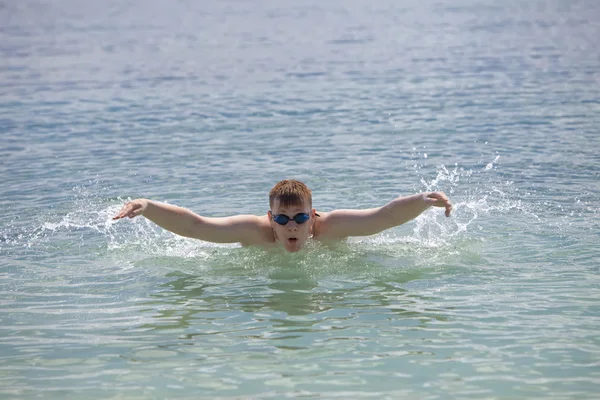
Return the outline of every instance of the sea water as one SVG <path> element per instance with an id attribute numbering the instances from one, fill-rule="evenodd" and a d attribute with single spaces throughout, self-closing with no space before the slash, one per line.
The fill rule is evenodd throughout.
<path id="1" fill-rule="evenodd" d="M 600 386 L 600 268 L 598 197 L 600 193 L 600 3 L 591 0 L 289 1 L 25 1 L 0 3 L 0 398 L 235 399 L 241 398 L 444 399 L 594 399 Z M 186 207 L 204 216 L 267 213 L 269 188 L 283 178 L 300 178 L 311 187 L 316 210 L 377 207 L 401 195 L 437 190 L 446 192 L 455 205 L 451 219 L 431 208 L 414 221 L 374 236 L 353 238 L 330 249 L 313 243 L 297 255 L 179 238 L 142 218 L 113 222 L 111 218 L 129 198 L 145 197 Z"/>

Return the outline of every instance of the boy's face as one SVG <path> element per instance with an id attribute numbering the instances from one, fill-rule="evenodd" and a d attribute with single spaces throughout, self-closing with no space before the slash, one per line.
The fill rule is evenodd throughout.
<path id="1" fill-rule="evenodd" d="M 315 219 L 315 210 L 311 209 L 309 205 L 305 203 L 298 205 L 284 207 L 280 203 L 278 199 L 275 199 L 273 206 L 268 214 L 272 229 L 274 231 L 276 240 L 282 243 L 286 251 L 291 252 L 297 252 L 302 248 L 310 236 Z M 311 217 L 303 223 L 298 223 L 293 218 L 299 214 L 307 214 Z M 289 219 L 285 225 L 281 225 L 273 219 L 277 216 L 287 216 Z M 279 220 L 285 220 L 285 218 L 278 217 Z M 296 218 L 302 220 L 301 215 Z"/>

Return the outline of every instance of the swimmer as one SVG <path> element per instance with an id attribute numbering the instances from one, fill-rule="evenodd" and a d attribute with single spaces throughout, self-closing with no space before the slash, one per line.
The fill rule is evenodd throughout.
<path id="1" fill-rule="evenodd" d="M 284 180 L 277 183 L 269 193 L 270 210 L 264 215 L 240 215 L 215 218 L 201 216 L 187 209 L 146 199 L 137 199 L 127 203 L 113 219 L 132 218 L 142 215 L 162 228 L 181 236 L 217 243 L 239 243 L 244 246 L 256 246 L 265 247 L 282 246 L 287 252 L 298 252 L 309 240 L 326 241 L 336 241 L 355 236 L 368 236 L 405 223 L 415 218 L 432 206 L 445 208 L 446 217 L 450 216 L 452 205 L 447 196 L 441 192 L 428 192 L 397 198 L 380 207 L 360 210 L 344 209 L 317 213 L 312 206 L 312 192 L 304 183 L 297 180 Z"/>

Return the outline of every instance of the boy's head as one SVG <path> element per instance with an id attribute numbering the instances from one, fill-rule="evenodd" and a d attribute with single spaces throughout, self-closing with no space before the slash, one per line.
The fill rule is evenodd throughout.
<path id="1" fill-rule="evenodd" d="M 272 208 L 278 199 L 279 205 L 287 207 L 292 206 L 297 206 L 306 204 L 309 208 L 312 207 L 312 192 L 304 183 L 297 180 L 292 179 L 290 180 L 283 180 L 277 183 L 270 191 L 269 196 L 270 207 Z"/>
<path id="2" fill-rule="evenodd" d="M 313 232 L 316 212 L 312 207 L 312 197 L 311 190 L 302 182 L 295 180 L 284 180 L 277 183 L 271 190 L 269 194 L 270 210 L 268 214 L 271 225 L 275 235 L 276 240 L 280 241 L 288 252 L 295 252 L 301 249 Z"/>

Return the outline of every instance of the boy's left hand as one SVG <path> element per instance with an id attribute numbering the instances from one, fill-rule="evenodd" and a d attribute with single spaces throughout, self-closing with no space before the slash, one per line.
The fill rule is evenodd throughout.
<path id="1" fill-rule="evenodd" d="M 425 195 L 425 201 L 430 205 L 436 207 L 445 207 L 445 213 L 446 217 L 449 217 L 452 209 L 452 205 L 450 201 L 446 195 L 442 192 L 432 192 Z"/>

